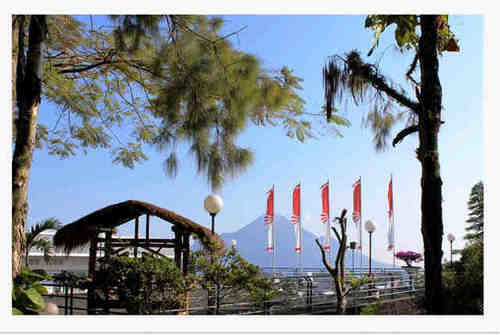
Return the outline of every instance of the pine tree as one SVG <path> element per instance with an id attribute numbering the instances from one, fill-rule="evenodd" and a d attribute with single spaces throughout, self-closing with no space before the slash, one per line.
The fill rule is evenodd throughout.
<path id="1" fill-rule="evenodd" d="M 422 169 L 421 188 L 421 228 L 424 244 L 425 274 L 425 299 L 426 309 L 429 314 L 443 314 L 441 266 L 443 225 L 442 218 L 442 180 L 440 174 L 438 143 L 438 135 L 441 124 L 441 113 L 442 89 L 439 78 L 439 66 L 438 55 L 445 51 L 459 51 L 456 41 L 448 26 L 448 17 L 444 15 L 370 15 L 366 18 L 365 27 L 375 30 L 375 41 L 368 57 L 378 44 L 379 37 L 388 26 L 395 25 L 395 39 L 400 50 L 414 50 L 415 55 L 406 76 L 409 82 L 413 84 L 415 91 L 414 97 L 408 95 L 402 88 L 398 87 L 380 73 L 379 69 L 376 65 L 364 62 L 359 53 L 355 51 L 350 52 L 343 56 L 337 55 L 330 57 L 323 70 L 327 119 L 336 111 L 336 106 L 343 102 L 343 94 L 347 93 L 356 105 L 368 100 L 373 108 L 365 118 L 375 135 L 374 139 L 376 150 L 383 150 L 387 145 L 387 139 L 391 134 L 391 130 L 399 120 L 406 119 L 406 127 L 395 136 L 392 142 L 393 147 L 407 136 L 417 133 L 419 137 L 419 146 L 416 151 Z M 420 80 L 412 78 L 418 63 Z"/>
<path id="2" fill-rule="evenodd" d="M 196 160 L 198 172 L 204 174 L 213 189 L 219 188 L 229 178 L 235 177 L 250 165 L 253 157 L 250 149 L 235 145 L 238 136 L 251 123 L 261 126 L 281 125 L 289 136 L 302 141 L 313 136 L 312 121 L 304 117 L 304 102 L 299 95 L 301 79 L 285 66 L 278 70 L 263 69 L 256 57 L 236 50 L 229 41 L 232 34 L 222 36 L 222 19 L 202 16 L 165 15 L 155 16 L 127 15 L 113 17 L 115 24 L 110 26 L 88 26 L 70 16 L 37 16 L 13 15 L 12 20 L 13 118 L 14 148 L 12 178 L 13 257 L 12 270 L 13 278 L 20 270 L 24 241 L 24 229 L 28 207 L 27 196 L 33 149 L 46 147 L 51 154 L 64 158 L 92 149 L 107 149 L 111 154 L 113 162 L 130 168 L 147 159 L 142 145 L 156 146 L 165 156 L 164 169 L 172 177 L 179 168 L 178 150 L 185 143 Z M 56 108 L 55 124 L 40 123 L 38 119 L 39 109 L 42 99 Z"/>
<path id="3" fill-rule="evenodd" d="M 464 229 L 469 232 L 463 238 L 471 242 L 483 240 L 484 211 L 484 186 L 482 180 L 473 186 L 470 195 L 468 203 L 469 217 L 466 221 L 470 225 Z"/>

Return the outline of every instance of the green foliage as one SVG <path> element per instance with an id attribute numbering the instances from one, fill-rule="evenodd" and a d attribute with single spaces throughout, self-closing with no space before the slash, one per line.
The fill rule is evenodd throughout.
<path id="1" fill-rule="evenodd" d="M 323 68 L 323 80 L 327 119 L 335 118 L 337 107 L 351 99 L 357 106 L 369 100 L 371 104 L 371 109 L 363 120 L 364 126 L 370 126 L 374 134 L 373 140 L 378 151 L 386 148 L 388 138 L 394 125 L 406 114 L 408 126 L 415 122 L 412 112 L 401 112 L 399 107 L 407 107 L 392 96 L 403 96 L 404 91 L 389 81 L 379 73 L 377 66 L 363 62 L 358 51 L 352 51 L 343 56 L 337 56 L 329 57 L 327 64 Z M 380 93 L 384 89 L 388 89 L 390 95 Z"/>
<path id="2" fill-rule="evenodd" d="M 352 275 L 349 271 L 346 271 L 347 281 L 350 285 L 350 286 L 353 290 L 358 289 L 363 285 L 376 282 L 376 278 L 372 277 L 370 277 L 367 275 L 362 275 L 361 277 L 357 278 Z"/>
<path id="3" fill-rule="evenodd" d="M 86 289 L 90 287 L 91 279 L 87 276 L 79 275 L 75 273 L 67 271 L 61 271 L 53 276 L 53 281 L 58 284 L 69 287 L 73 287 L 81 289 Z"/>
<path id="4" fill-rule="evenodd" d="M 182 273 L 173 261 L 167 258 L 154 255 L 143 254 L 142 258 L 131 258 L 127 256 L 117 257 L 111 257 L 102 261 L 96 276 L 95 287 L 105 292 L 109 289 L 110 296 L 117 298 L 129 314 L 147 314 L 158 313 L 163 311 L 182 308 L 184 305 L 184 296 L 188 285 Z"/>
<path id="5" fill-rule="evenodd" d="M 368 54 L 369 57 L 378 45 L 380 36 L 388 26 L 395 24 L 396 28 L 394 32 L 394 36 L 398 46 L 402 52 L 403 49 L 409 50 L 417 48 L 419 37 L 416 29 L 419 23 L 417 15 L 368 15 L 365 21 L 365 28 L 369 28 L 375 31 L 373 45 Z"/>
<path id="6" fill-rule="evenodd" d="M 376 315 L 380 314 L 381 307 L 381 303 L 380 302 L 376 302 L 371 304 L 363 306 L 360 311 L 360 315 Z"/>
<path id="7" fill-rule="evenodd" d="M 484 250 L 483 235 L 484 213 L 484 187 L 482 182 L 478 182 L 472 188 L 468 203 L 469 213 L 469 217 L 466 222 L 472 224 L 466 228 L 466 231 L 473 231 L 473 233 L 467 233 L 464 238 L 469 241 L 463 249 L 456 252 L 461 254 L 460 260 L 450 263 L 444 264 L 443 283 L 446 298 L 446 305 L 447 313 L 452 314 L 483 314 L 484 294 Z"/>
<path id="8" fill-rule="evenodd" d="M 384 32 L 386 28 L 394 24 L 396 27 L 394 31 L 395 40 L 401 51 L 406 50 L 417 50 L 420 37 L 418 27 L 420 24 L 418 15 L 368 15 L 365 21 L 365 27 L 374 30 L 374 38 L 372 47 L 368 54 L 369 57 L 378 45 L 380 36 Z M 436 27 L 439 31 L 438 38 L 438 52 L 440 53 L 449 49 L 450 40 L 455 40 L 455 36 L 450 30 L 448 23 L 448 15 L 439 15 L 436 23 Z"/>
<path id="9" fill-rule="evenodd" d="M 47 274 L 44 270 L 32 270 L 28 268 L 23 268 L 18 276 L 13 281 L 12 299 L 13 315 L 30 314 L 38 314 L 45 309 L 45 302 L 41 294 L 47 294 L 47 289 L 39 282 L 51 279 L 51 276 Z"/>
<path id="10" fill-rule="evenodd" d="M 465 221 L 470 224 L 465 230 L 471 232 L 464 236 L 464 239 L 471 241 L 482 241 L 483 237 L 484 217 L 484 184 L 480 181 L 473 186 L 469 198 L 468 204 L 469 214 L 469 218 Z"/>
<path id="11" fill-rule="evenodd" d="M 304 117 L 304 102 L 299 95 L 301 79 L 285 66 L 278 70 L 265 70 L 255 56 L 236 50 L 228 39 L 234 34 L 224 36 L 220 33 L 224 22 L 219 18 L 191 15 L 118 15 L 111 18 L 113 24 L 106 26 L 88 26 L 71 16 L 47 16 L 49 35 L 44 56 L 43 85 L 43 100 L 56 108 L 55 122 L 51 125 L 40 123 L 37 127 L 37 148 L 47 147 L 49 153 L 64 158 L 92 149 L 104 148 L 110 151 L 113 162 L 131 168 L 147 159 L 142 145 L 152 145 L 165 154 L 165 173 L 174 177 L 181 161 L 175 156 L 186 147 L 196 160 L 198 173 L 204 174 L 213 189 L 217 189 L 229 178 L 233 178 L 246 170 L 253 160 L 251 149 L 236 145 L 237 138 L 251 123 L 261 126 L 282 126 L 287 135 L 302 142 L 313 136 L 312 121 Z"/>
<path id="12" fill-rule="evenodd" d="M 445 304 L 447 314 L 483 314 L 484 312 L 484 254 L 484 246 L 481 241 L 477 241 L 470 244 L 460 252 L 462 256 L 459 261 L 454 261 L 452 265 L 449 263 L 445 265 L 443 276 L 443 281 L 444 295 L 446 298 Z"/>
<path id="13" fill-rule="evenodd" d="M 261 276 L 258 266 L 248 263 L 232 246 L 231 250 L 225 250 L 215 254 L 208 250 L 201 250 L 197 251 L 192 254 L 192 271 L 195 282 L 205 289 L 212 289 L 217 287 L 219 295 L 222 301 L 227 295 L 236 296 L 247 295 L 252 302 L 258 305 L 272 298 L 277 292 L 270 279 Z"/>
<path id="14" fill-rule="evenodd" d="M 357 106 L 368 100 L 371 105 L 371 109 L 363 119 L 364 125 L 371 128 L 374 135 L 373 141 L 378 152 L 388 147 L 388 140 L 395 125 L 400 121 L 405 121 L 407 129 L 418 124 L 418 112 L 417 101 L 413 101 L 401 86 L 394 84 L 380 73 L 378 66 L 363 62 L 359 52 L 354 50 L 343 56 L 337 55 L 329 58 L 327 63 L 323 68 L 323 79 L 327 116 L 328 120 L 340 104 L 348 100 L 344 98 L 345 93 Z M 367 55 L 370 56 L 378 45 L 381 34 L 390 26 L 395 25 L 394 38 L 400 50 L 415 50 L 415 57 L 406 76 L 418 91 L 419 84 L 411 76 L 415 69 L 418 59 L 418 44 L 420 40 L 420 15 L 367 15 L 364 26 L 375 31 L 373 44 Z M 458 46 L 455 37 L 449 28 L 447 15 L 437 16 L 436 25 L 438 32 L 438 52 L 449 51 L 458 51 Z M 396 143 L 415 131 L 405 133 L 405 129 L 400 132 L 401 136 Z M 456 49 L 452 48 L 453 42 Z"/>

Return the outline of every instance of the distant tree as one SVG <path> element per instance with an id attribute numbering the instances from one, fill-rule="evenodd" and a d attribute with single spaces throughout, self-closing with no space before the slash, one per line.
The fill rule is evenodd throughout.
<path id="1" fill-rule="evenodd" d="M 458 51 L 457 42 L 448 25 L 448 15 L 368 15 L 365 21 L 365 27 L 375 30 L 375 42 L 368 55 L 374 50 L 383 31 L 391 25 L 395 25 L 395 39 L 400 50 L 414 50 L 415 54 L 406 76 L 408 80 L 414 86 L 415 96 L 411 96 L 395 85 L 380 73 L 378 66 L 364 62 L 359 53 L 353 50 L 344 56 L 339 55 L 331 56 L 323 69 L 323 77 L 325 92 L 326 114 L 329 119 L 343 99 L 343 93 L 349 94 L 356 106 L 368 99 L 373 108 L 366 117 L 366 121 L 374 133 L 375 148 L 379 150 L 385 148 L 393 126 L 406 115 L 406 127 L 395 136 L 392 142 L 393 146 L 399 143 L 407 136 L 417 133 L 419 137 L 419 146 L 416 151 L 422 169 L 421 188 L 421 228 L 424 244 L 425 272 L 425 305 L 428 314 L 439 314 L 443 312 L 441 271 L 443 223 L 442 218 L 442 180 L 440 174 L 438 143 L 438 135 L 442 120 L 441 114 L 442 104 L 442 89 L 439 78 L 439 66 L 438 55 L 445 51 Z M 420 80 L 415 80 L 412 76 L 418 65 Z"/>
<path id="2" fill-rule="evenodd" d="M 461 255 L 460 260 L 445 264 L 447 271 L 443 274 L 446 297 L 446 309 L 449 314 L 484 314 L 484 247 L 483 238 L 484 216 L 484 187 L 481 181 L 473 185 L 468 202 L 469 218 L 465 221 L 471 225 L 465 228 L 466 231 L 473 231 L 464 235 L 464 239 L 468 242 L 462 250 L 455 251 Z"/>
<path id="3" fill-rule="evenodd" d="M 484 213 L 484 186 L 482 180 L 473 186 L 470 195 L 468 203 L 469 217 L 466 222 L 470 224 L 465 230 L 471 232 L 464 236 L 464 240 L 472 241 L 483 240 Z"/>
<path id="4" fill-rule="evenodd" d="M 458 250 L 461 256 L 459 260 L 444 265 L 446 270 L 443 274 L 443 278 L 445 294 L 445 305 L 447 314 L 459 314 L 463 315 L 472 314 L 484 314 L 484 245 L 482 239 L 471 239 L 468 243 L 462 250 Z"/>
<path id="5" fill-rule="evenodd" d="M 26 233 L 25 244 L 25 266 L 29 268 L 29 253 L 31 249 L 36 248 L 40 249 L 43 253 L 45 261 L 48 263 L 52 255 L 53 247 L 51 240 L 40 238 L 40 234 L 48 230 L 55 230 L 59 229 L 61 225 L 60 221 L 54 218 L 50 218 L 43 221 L 32 226 L 30 231 Z"/>

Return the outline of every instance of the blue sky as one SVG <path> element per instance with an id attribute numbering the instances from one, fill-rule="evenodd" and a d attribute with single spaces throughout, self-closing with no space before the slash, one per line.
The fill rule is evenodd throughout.
<path id="1" fill-rule="evenodd" d="M 361 126 L 361 120 L 369 107 L 350 104 L 341 110 L 352 123 L 351 127 L 341 129 L 342 138 L 329 135 L 325 129 L 320 129 L 322 135 L 303 143 L 288 138 L 280 127 L 250 127 L 237 141 L 255 152 L 255 161 L 245 174 L 230 182 L 219 192 L 224 201 L 224 206 L 216 221 L 216 231 L 220 233 L 236 231 L 265 212 L 265 192 L 274 184 L 276 189 L 275 202 L 276 211 L 287 216 L 291 215 L 291 191 L 296 183 L 302 182 L 302 202 L 304 228 L 315 233 L 320 231 L 320 186 L 329 178 L 335 214 L 343 208 L 352 209 L 352 185 L 358 176 L 362 177 L 363 220 L 372 219 L 378 224 L 373 237 L 374 257 L 389 262 L 393 259 L 386 249 L 387 209 L 387 188 L 391 172 L 393 176 L 397 249 L 422 252 L 423 247 L 420 229 L 420 167 L 414 152 L 417 146 L 417 137 L 406 138 L 401 144 L 382 153 L 375 153 L 371 131 Z M 185 155 L 177 179 L 165 177 L 162 168 L 163 154 L 148 148 L 149 160 L 132 170 L 113 164 L 107 151 L 93 151 L 64 160 L 49 155 L 42 149 L 34 154 L 29 193 L 29 224 L 53 216 L 65 223 L 69 223 L 95 210 L 114 203 L 132 199 L 146 201 L 174 211 L 204 225 L 209 225 L 209 218 L 203 208 L 203 200 L 210 192 L 203 176 L 196 175 L 196 168 L 190 156 Z M 439 146 L 443 189 L 443 215 L 445 235 L 451 232 L 457 237 L 456 248 L 462 247 L 467 210 L 466 205 L 471 187 L 478 181 L 484 179 L 483 104 L 483 21 L 481 15 L 450 16 L 450 23 L 462 50 L 458 53 L 445 53 L 440 59 L 440 77 L 443 88 L 443 125 L 441 129 Z M 350 15 L 313 16 L 299 15 L 246 15 L 242 16 L 226 16 L 228 33 L 249 26 L 231 41 L 236 48 L 256 55 L 267 69 L 276 69 L 285 64 L 304 80 L 301 95 L 306 102 L 306 112 L 317 113 L 323 103 L 321 69 L 328 56 L 357 49 L 365 56 L 371 46 L 372 32 L 364 29 L 364 16 Z M 411 61 L 412 53 L 402 54 L 395 50 L 392 30 L 384 33 L 377 52 L 367 60 L 379 63 L 383 74 L 405 86 L 404 75 Z M 40 114 L 41 121 L 53 119 L 51 107 L 43 103 Z M 168 228 L 159 221 L 152 230 L 153 234 L 169 234 Z M 442 246 L 448 256 L 449 247 L 446 241 Z M 130 233 L 131 229 L 123 228 L 122 233 Z M 364 232 L 365 251 L 368 237 Z"/>

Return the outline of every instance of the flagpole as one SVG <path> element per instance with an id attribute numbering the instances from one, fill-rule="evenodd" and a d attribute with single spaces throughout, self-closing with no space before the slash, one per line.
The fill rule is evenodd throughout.
<path id="1" fill-rule="evenodd" d="M 273 183 L 273 209 L 272 228 L 272 238 L 273 244 L 272 263 L 272 273 L 274 277 L 275 271 L 275 260 L 276 246 L 275 233 L 274 206 L 274 198 L 275 190 L 275 186 Z"/>
<path id="2" fill-rule="evenodd" d="M 362 268 L 363 264 L 363 258 L 362 250 L 363 252 L 362 243 L 362 233 L 363 229 L 362 212 L 363 205 L 362 198 L 362 189 L 361 176 L 359 176 L 360 186 L 360 222 L 359 227 L 360 233 L 359 231 L 360 241 L 360 268 Z"/>
<path id="3" fill-rule="evenodd" d="M 303 273 L 303 268 L 302 247 L 302 203 L 301 199 L 302 197 L 301 193 L 302 193 L 301 185 L 301 181 L 299 181 L 299 228 L 299 243 L 300 248 L 299 257 L 299 262 L 301 270 L 301 273 Z"/>
<path id="4" fill-rule="evenodd" d="M 393 175 L 391 172 L 391 179 L 393 203 L 392 223 L 393 237 L 393 267 L 395 267 L 395 251 L 396 247 L 395 228 L 395 222 L 394 197 L 394 190 Z"/>
<path id="5" fill-rule="evenodd" d="M 332 241 L 330 237 L 330 255 L 332 264 L 334 264 L 333 249 Z M 334 218 L 335 216 L 335 212 L 334 208 L 335 200 L 334 195 L 334 191 L 332 191 L 332 209 L 331 213 L 333 213 Z M 328 219 L 328 223 L 329 225 L 331 224 L 331 220 L 329 215 Z M 328 177 L 327 183 L 329 190 L 330 188 L 329 179 Z M 327 234 L 330 234 L 331 232 L 331 228 L 329 227 Z M 332 186 L 333 184 L 333 177 L 332 179 Z M 340 241 L 339 243 L 339 248 L 340 246 Z M 333 190 L 333 185 L 332 188 Z"/>

